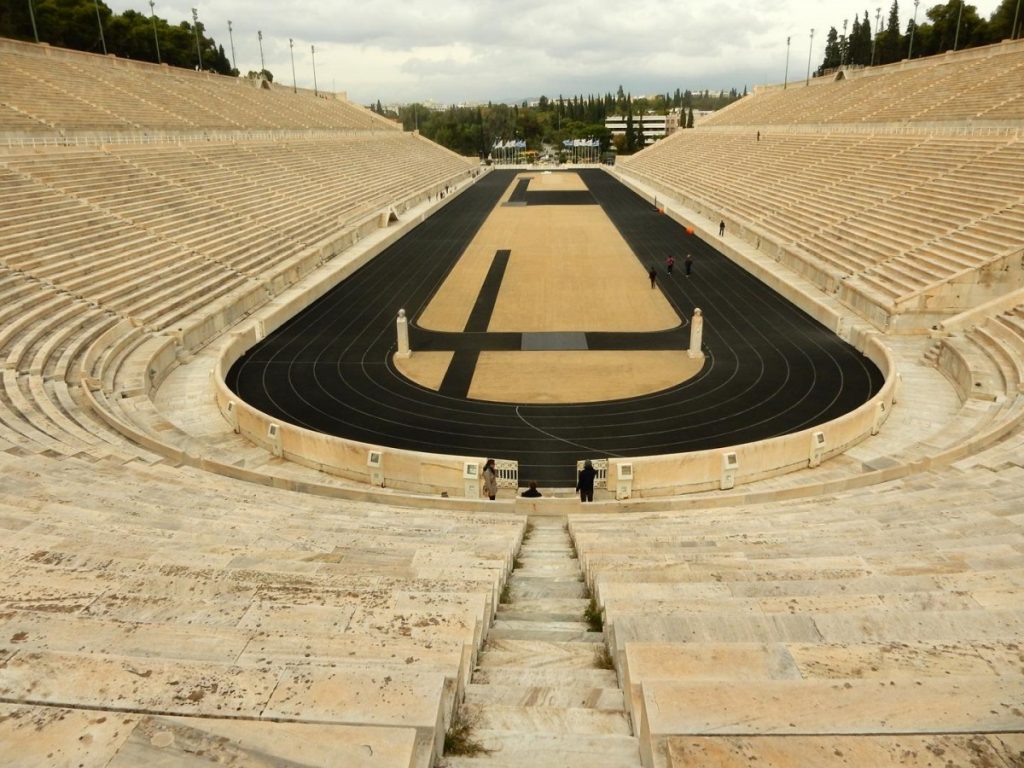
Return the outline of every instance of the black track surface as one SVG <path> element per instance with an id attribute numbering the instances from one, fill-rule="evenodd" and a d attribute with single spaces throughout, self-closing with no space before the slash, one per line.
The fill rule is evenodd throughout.
<path id="1" fill-rule="evenodd" d="M 869 360 L 702 241 L 695 238 L 601 170 L 581 171 L 593 199 L 600 204 L 645 266 L 658 268 L 658 287 L 683 319 L 697 306 L 703 309 L 706 364 L 696 378 L 648 396 L 577 405 L 520 405 L 469 400 L 464 397 L 480 350 L 521 350 L 524 334 L 479 331 L 479 312 L 488 316 L 502 277 L 482 289 L 468 333 L 430 332 L 415 325 L 419 316 L 512 180 L 512 172 L 494 171 L 243 356 L 229 371 L 228 384 L 242 399 L 272 416 L 313 430 L 376 444 L 429 452 L 519 459 L 521 477 L 548 486 L 573 485 L 576 459 L 660 454 L 726 446 L 790 433 L 838 417 L 868 400 L 882 386 L 881 374 Z M 400 307 L 408 312 L 412 350 L 450 350 L 456 356 L 439 392 L 426 389 L 400 376 L 390 359 L 395 347 L 395 318 Z M 588 349 L 686 349 L 690 330 L 684 326 L 660 333 L 587 333 Z M 693 276 L 685 277 L 682 257 L 688 252 L 694 255 Z M 676 256 L 675 274 L 669 278 L 663 265 L 669 252 Z M 580 275 L 580 290 L 599 276 Z M 647 282 L 646 271 L 637 270 L 638 279 Z"/>

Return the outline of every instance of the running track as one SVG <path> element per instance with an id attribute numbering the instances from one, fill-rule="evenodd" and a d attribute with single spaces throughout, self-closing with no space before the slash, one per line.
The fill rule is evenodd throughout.
<path id="1" fill-rule="evenodd" d="M 521 349 L 520 333 L 440 333 L 417 328 L 416 320 L 511 181 L 513 171 L 494 171 L 248 352 L 229 370 L 228 385 L 245 401 L 276 418 L 317 431 L 370 443 L 427 452 L 518 459 L 521 481 L 536 479 L 543 487 L 574 485 L 576 459 L 649 455 L 722 447 L 794 432 L 838 417 L 868 400 L 882 385 L 881 373 L 868 359 L 702 241 L 685 235 L 681 227 L 601 170 L 580 171 L 592 194 L 644 264 L 659 267 L 658 285 L 683 319 L 697 306 L 703 308 L 706 363 L 699 375 L 666 391 L 640 397 L 581 405 L 520 405 L 468 400 L 463 396 L 477 353 L 484 349 Z M 390 361 L 395 345 L 395 318 L 400 307 L 408 312 L 413 350 L 456 350 L 456 360 L 439 393 L 402 378 Z M 586 334 L 589 349 L 685 349 L 689 327 L 658 333 Z M 681 254 L 688 250 L 695 256 L 694 276 L 684 278 Z M 676 274 L 670 279 L 663 273 L 666 254 L 677 255 Z M 493 302 L 498 285 L 484 286 L 479 303 Z M 587 275 L 581 275 L 579 289 L 586 291 Z"/>

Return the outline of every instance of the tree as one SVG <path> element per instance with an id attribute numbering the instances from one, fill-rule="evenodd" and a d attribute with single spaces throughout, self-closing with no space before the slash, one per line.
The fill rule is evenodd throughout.
<path id="1" fill-rule="evenodd" d="M 694 110 L 692 106 L 690 106 L 688 114 L 685 128 L 694 128 Z"/>
<path id="2" fill-rule="evenodd" d="M 872 44 L 871 21 L 865 10 L 863 23 L 856 15 L 848 42 L 848 48 L 847 63 L 854 66 L 868 66 L 871 61 L 871 48 Z"/>
<path id="3" fill-rule="evenodd" d="M 879 64 L 893 63 L 901 59 L 905 51 L 900 33 L 898 4 L 897 0 L 893 0 L 889 13 L 886 29 L 880 34 L 876 59 Z"/>
<path id="4" fill-rule="evenodd" d="M 817 73 L 819 76 L 830 70 L 833 70 L 840 66 L 842 53 L 842 49 L 838 39 L 838 34 L 835 27 L 831 27 L 827 36 L 823 62 L 818 68 Z"/>
<path id="5" fill-rule="evenodd" d="M 987 43 L 993 43 L 1012 38 L 1014 31 L 1015 14 L 1018 6 L 1018 0 L 1003 0 L 990 17 L 987 26 Z M 1016 32 L 1019 37 L 1022 32 L 1021 28 L 1024 24 L 1024 20 L 1016 18 L 1017 26 Z"/>
<path id="6" fill-rule="evenodd" d="M 915 34 L 915 50 L 919 49 L 922 56 L 933 55 L 957 48 L 961 49 L 980 44 L 987 39 L 987 23 L 978 16 L 976 6 L 964 4 L 961 12 L 961 0 L 951 0 L 945 4 L 933 6 L 926 14 L 931 24 L 921 24 Z M 958 18 L 960 23 L 958 32 L 957 26 Z"/>

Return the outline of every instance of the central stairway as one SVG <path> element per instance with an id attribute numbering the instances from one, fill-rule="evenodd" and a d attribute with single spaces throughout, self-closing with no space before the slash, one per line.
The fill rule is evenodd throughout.
<path id="1" fill-rule="evenodd" d="M 486 751 L 472 756 L 456 755 L 447 749 L 442 765 L 454 768 L 530 766 L 534 768 L 637 768 L 640 764 L 638 742 L 632 732 L 623 697 L 604 642 L 604 635 L 583 620 L 590 601 L 564 518 L 532 517 L 513 571 L 457 718 L 467 727 L 463 744 L 472 743 Z"/>

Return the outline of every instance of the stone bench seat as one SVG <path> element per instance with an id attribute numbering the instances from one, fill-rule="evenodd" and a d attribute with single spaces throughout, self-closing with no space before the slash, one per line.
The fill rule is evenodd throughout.
<path id="1" fill-rule="evenodd" d="M 17 654 L 0 669 L 0 679 L 8 695 L 32 699 L 39 704 L 107 709 L 115 696 L 120 709 L 137 714 L 219 717 L 226 716 L 328 724 L 412 727 L 429 753 L 441 751 L 435 741 L 444 730 L 454 695 L 440 673 L 385 670 L 380 672 L 300 667 L 277 670 L 138 658 L 97 658 L 73 654 L 29 652 Z"/>
<path id="2" fill-rule="evenodd" d="M 670 736 L 717 734 L 739 736 L 798 734 L 803 737 L 816 734 L 833 738 L 839 735 L 901 736 L 907 732 L 931 734 L 996 733 L 1019 730 L 1021 720 L 1011 710 L 1020 708 L 1021 687 L 998 678 L 953 677 L 941 679 L 899 679 L 880 685 L 878 681 L 769 681 L 728 686 L 713 682 L 685 682 L 651 681 L 643 684 L 643 711 L 641 719 L 641 747 L 645 766 L 669 765 L 660 757 Z"/>

